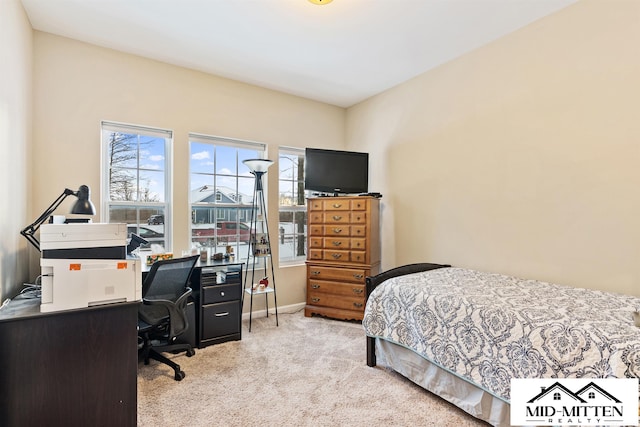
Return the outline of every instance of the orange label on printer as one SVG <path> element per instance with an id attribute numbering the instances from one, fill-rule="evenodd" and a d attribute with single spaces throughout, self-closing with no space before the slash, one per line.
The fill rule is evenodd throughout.
<path id="1" fill-rule="evenodd" d="M 117 268 L 118 270 L 127 269 L 128 267 L 128 263 L 126 262 L 118 262 L 117 264 Z"/>
<path id="2" fill-rule="evenodd" d="M 73 264 L 69 264 L 69 270 L 72 271 L 77 271 L 81 270 L 81 264 L 77 263 L 71 263 Z"/>

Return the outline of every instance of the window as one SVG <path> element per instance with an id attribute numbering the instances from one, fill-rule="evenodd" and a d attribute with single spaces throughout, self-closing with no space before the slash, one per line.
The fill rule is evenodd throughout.
<path id="1" fill-rule="evenodd" d="M 561 394 L 559 392 L 555 392 L 553 395 L 553 400 L 561 400 Z"/>
<path id="2" fill-rule="evenodd" d="M 161 245 L 164 250 L 171 250 L 170 202 L 170 158 L 172 138 L 172 131 L 104 121 L 100 124 L 103 154 L 102 173 L 103 215 L 108 223 L 127 223 L 129 233 L 136 233 L 149 241 L 149 245 Z"/>
<path id="3" fill-rule="evenodd" d="M 279 258 L 281 263 L 302 263 L 306 258 L 306 225 L 307 221 L 306 202 L 306 196 L 304 188 L 304 149 L 286 148 L 281 148 L 279 153 Z"/>
<path id="4" fill-rule="evenodd" d="M 195 134 L 190 134 L 190 198 L 192 219 L 191 232 L 191 242 L 194 247 L 211 247 L 214 253 L 227 252 L 227 245 L 240 258 L 246 257 L 249 251 L 248 244 L 250 236 L 249 224 L 255 179 L 243 162 L 247 159 L 264 158 L 266 146 L 259 143 Z"/>

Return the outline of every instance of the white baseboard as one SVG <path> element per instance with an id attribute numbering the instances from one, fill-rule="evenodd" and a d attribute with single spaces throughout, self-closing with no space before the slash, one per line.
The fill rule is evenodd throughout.
<path id="1" fill-rule="evenodd" d="M 299 311 L 305 307 L 306 303 L 299 303 L 285 306 L 278 306 L 278 314 L 293 313 Z M 264 317 L 267 314 L 265 308 L 260 310 L 255 310 L 252 314 L 252 318 Z M 249 320 L 249 312 L 245 312 L 242 316 L 242 320 Z M 275 315 L 275 308 L 270 306 L 269 311 L 269 315 Z"/>

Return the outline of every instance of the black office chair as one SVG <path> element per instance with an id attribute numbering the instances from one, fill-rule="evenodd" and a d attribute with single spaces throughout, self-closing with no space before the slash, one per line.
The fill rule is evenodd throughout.
<path id="1" fill-rule="evenodd" d="M 146 276 L 142 286 L 142 292 L 143 304 L 139 307 L 138 335 L 140 339 L 140 349 L 145 364 L 149 364 L 150 357 L 175 369 L 175 381 L 181 381 L 185 376 L 179 365 L 161 354 L 161 352 L 168 352 L 177 353 L 185 350 L 188 357 L 194 356 L 195 352 L 189 343 L 176 343 L 176 338 L 189 328 L 186 310 L 188 299 L 192 292 L 188 285 L 190 277 L 199 256 L 195 255 L 191 257 L 159 261 L 155 262 Z"/>

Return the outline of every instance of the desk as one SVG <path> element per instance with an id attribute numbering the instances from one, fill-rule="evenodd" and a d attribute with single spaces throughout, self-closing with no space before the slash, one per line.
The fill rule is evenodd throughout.
<path id="1" fill-rule="evenodd" d="M 124 303 L 45 313 L 39 311 L 40 299 L 11 301 L 0 313 L 0 425 L 5 427 L 44 426 L 137 426 L 137 324 L 138 302 Z"/>

